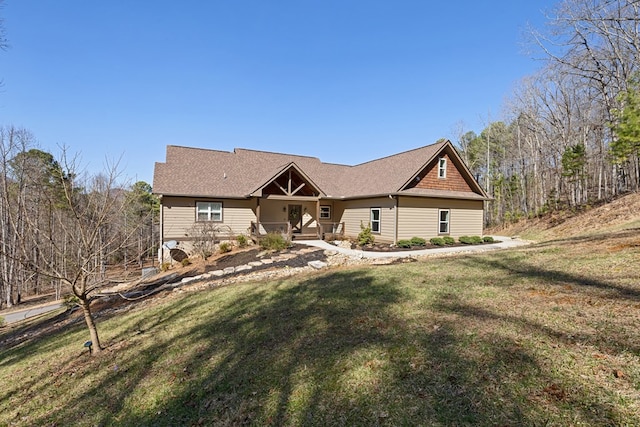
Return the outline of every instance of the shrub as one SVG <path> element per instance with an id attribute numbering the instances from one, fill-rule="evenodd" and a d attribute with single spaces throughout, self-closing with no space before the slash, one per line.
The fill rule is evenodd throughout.
<path id="1" fill-rule="evenodd" d="M 444 246 L 445 244 L 445 242 L 443 238 L 439 237 L 435 237 L 430 239 L 430 243 L 437 246 Z"/>
<path id="2" fill-rule="evenodd" d="M 265 250 L 281 250 L 285 249 L 289 247 L 289 243 L 281 233 L 273 232 L 269 232 L 266 236 L 260 239 L 260 247 Z"/>
<path id="3" fill-rule="evenodd" d="M 360 226 L 361 230 L 357 237 L 357 241 L 358 245 L 362 246 L 369 245 L 373 244 L 375 241 L 375 236 L 373 236 L 370 225 L 364 226 L 361 222 Z"/>
<path id="4" fill-rule="evenodd" d="M 426 244 L 426 239 L 419 237 L 412 237 L 410 241 L 410 243 L 414 246 L 425 246 Z"/>
<path id="5" fill-rule="evenodd" d="M 444 236 L 443 239 L 446 245 L 451 245 L 455 244 L 455 239 L 452 237 L 448 236 Z"/>
<path id="6" fill-rule="evenodd" d="M 460 236 L 458 239 L 460 243 L 465 244 L 473 244 L 472 238 L 469 236 Z"/>
<path id="7" fill-rule="evenodd" d="M 479 244 L 483 243 L 483 241 L 482 237 L 478 236 L 471 236 L 472 244 Z"/>
<path id="8" fill-rule="evenodd" d="M 187 257 L 188 258 L 184 258 L 181 262 L 182 267 L 187 266 L 191 264 L 191 260 Z"/>
<path id="9" fill-rule="evenodd" d="M 162 262 L 160 266 L 160 270 L 163 272 L 165 272 L 169 270 L 171 264 L 168 262 Z"/>
<path id="10" fill-rule="evenodd" d="M 216 247 L 216 242 L 219 241 L 221 236 L 229 236 L 233 234 L 229 226 L 217 224 L 210 221 L 196 222 L 187 232 L 186 235 L 193 239 L 192 244 L 194 253 L 200 255 L 203 259 L 207 259 L 211 255 L 215 253 Z"/>
<path id="11" fill-rule="evenodd" d="M 206 259 L 213 255 L 213 253 L 211 251 L 207 250 L 203 250 L 201 254 L 201 257 L 202 255 L 203 259 Z"/>
<path id="12" fill-rule="evenodd" d="M 397 246 L 401 248 L 411 248 L 412 244 L 411 240 L 402 239 L 397 241 Z"/>
<path id="13" fill-rule="evenodd" d="M 222 242 L 219 246 L 219 251 L 221 254 L 229 252 L 232 250 L 232 245 L 228 242 Z"/>
<path id="14" fill-rule="evenodd" d="M 484 236 L 483 239 L 484 242 L 487 243 L 494 243 L 495 240 L 494 239 L 492 236 Z"/>
<path id="15" fill-rule="evenodd" d="M 246 247 L 248 244 L 248 240 L 246 236 L 241 234 L 236 237 L 236 241 L 237 241 L 239 247 L 242 248 Z"/>
<path id="16" fill-rule="evenodd" d="M 5 321 L 4 317 L 0 316 L 0 327 L 3 327 L 5 325 Z"/>

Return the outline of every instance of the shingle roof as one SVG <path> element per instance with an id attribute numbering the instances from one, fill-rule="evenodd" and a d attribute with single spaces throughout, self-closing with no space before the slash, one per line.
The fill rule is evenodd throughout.
<path id="1" fill-rule="evenodd" d="M 237 198 L 248 197 L 266 184 L 288 165 L 294 164 L 309 177 L 322 193 L 331 198 L 349 198 L 362 196 L 399 193 L 406 182 L 427 165 L 449 142 L 445 141 L 353 166 L 325 163 L 314 157 L 302 156 L 244 149 L 236 149 L 232 152 L 168 145 L 165 163 L 155 163 L 153 190 L 155 194 L 198 197 L 222 197 Z M 428 195 L 414 190 L 402 192 L 417 195 Z M 479 198 L 487 198 L 483 193 Z"/>

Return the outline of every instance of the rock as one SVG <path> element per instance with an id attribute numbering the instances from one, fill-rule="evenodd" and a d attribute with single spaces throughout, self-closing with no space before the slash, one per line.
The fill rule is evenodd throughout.
<path id="1" fill-rule="evenodd" d="M 328 264 L 322 261 L 318 260 L 316 260 L 308 262 L 308 265 L 316 269 L 321 269 L 327 267 Z"/>
<path id="2" fill-rule="evenodd" d="M 338 245 L 336 245 L 342 248 L 350 249 L 352 248 L 352 244 L 351 242 L 347 240 L 342 240 L 344 241 L 340 241 Z"/>
<path id="3" fill-rule="evenodd" d="M 242 265 L 235 267 L 235 272 L 239 272 L 244 271 L 251 270 L 253 267 L 249 265 Z"/>
<path id="4" fill-rule="evenodd" d="M 228 267 L 223 270 L 224 275 L 225 274 L 231 274 L 235 272 L 236 270 L 236 268 L 234 267 Z"/>
<path id="5" fill-rule="evenodd" d="M 223 270 L 216 270 L 209 273 L 213 276 L 219 277 L 224 275 L 225 274 Z"/>
<path id="6" fill-rule="evenodd" d="M 263 262 L 261 261 L 251 261 L 253 262 L 249 262 L 248 265 L 254 267 L 262 266 L 263 264 Z"/>

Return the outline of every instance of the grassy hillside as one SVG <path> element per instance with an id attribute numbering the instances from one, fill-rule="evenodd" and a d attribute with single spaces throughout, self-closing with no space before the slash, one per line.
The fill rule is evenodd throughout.
<path id="1" fill-rule="evenodd" d="M 221 288 L 163 294 L 104 313 L 97 321 L 108 350 L 92 358 L 81 347 L 87 336 L 81 321 L 69 322 L 64 314 L 45 321 L 0 330 L 0 425 L 320 425 L 640 425 L 640 285 L 637 272 L 640 259 L 640 240 L 637 229 L 622 229 L 587 236 L 557 239 L 514 250 L 429 260 L 405 264 L 336 270 L 278 281 L 238 284 Z"/>
<path id="2" fill-rule="evenodd" d="M 608 203 L 592 206 L 585 206 L 576 211 L 555 211 L 534 219 L 524 220 L 517 223 L 489 230 L 486 234 L 510 235 L 508 236 L 518 235 L 525 239 L 539 241 L 577 236 L 582 236 L 597 233 L 601 234 L 618 231 L 623 229 L 640 228 L 640 193 L 630 193 Z"/>

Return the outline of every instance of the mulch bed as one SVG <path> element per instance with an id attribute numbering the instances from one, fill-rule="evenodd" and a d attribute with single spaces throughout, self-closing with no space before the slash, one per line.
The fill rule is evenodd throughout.
<path id="1" fill-rule="evenodd" d="M 450 245 L 440 246 L 429 243 L 423 246 L 413 246 L 410 248 L 405 248 L 389 245 L 391 244 L 375 244 L 371 245 L 363 246 L 352 245 L 352 249 L 374 252 L 399 252 L 420 250 L 431 249 L 458 247 L 467 246 L 473 246 L 497 243 L 500 243 L 497 241 L 489 243 L 485 242 L 473 245 L 460 243 L 456 242 L 456 243 Z"/>

